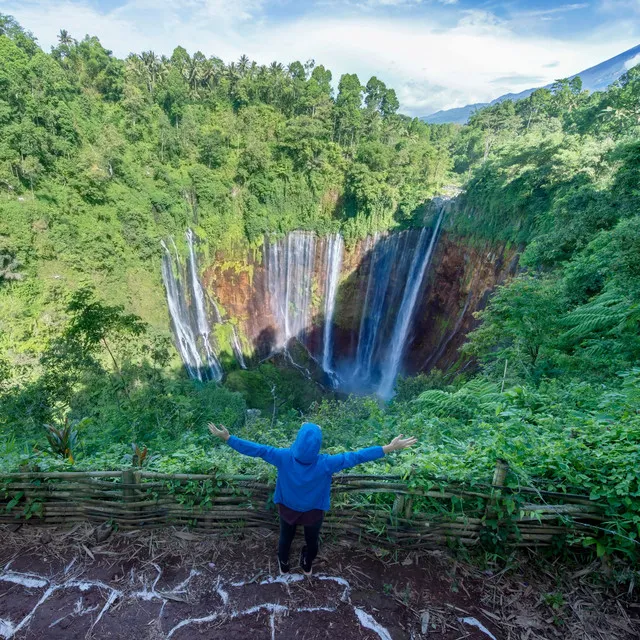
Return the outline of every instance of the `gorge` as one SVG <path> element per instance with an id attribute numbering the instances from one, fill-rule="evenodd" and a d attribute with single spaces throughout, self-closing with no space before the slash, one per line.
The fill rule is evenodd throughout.
<path id="1" fill-rule="evenodd" d="M 187 250 L 184 259 L 164 241 L 163 277 L 175 343 L 189 375 L 200 380 L 221 380 L 223 372 L 219 354 L 230 354 L 237 365 L 245 368 L 280 353 L 328 388 L 349 393 L 374 393 L 386 400 L 392 397 L 397 376 L 465 364 L 459 360 L 458 348 L 474 322 L 473 313 L 483 307 L 491 290 L 517 267 L 517 252 L 504 246 L 476 246 L 467 238 L 457 238 L 444 228 L 448 212 L 455 210 L 455 201 L 436 197 L 429 208 L 428 223 L 423 227 L 369 235 L 347 247 L 339 232 L 323 236 L 304 231 L 292 231 L 284 236 L 266 235 L 260 248 L 215 253 L 199 276 L 196 236 L 190 228 L 185 235 Z M 294 363 L 291 346 L 301 348 L 305 362 Z"/>

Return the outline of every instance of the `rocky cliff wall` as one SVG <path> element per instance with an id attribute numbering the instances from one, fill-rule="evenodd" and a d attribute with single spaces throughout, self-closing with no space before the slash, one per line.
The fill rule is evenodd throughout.
<path id="1" fill-rule="evenodd" d="M 518 255 L 515 249 L 486 243 L 478 245 L 468 238 L 455 236 L 443 231 L 439 238 L 430 264 L 424 277 L 414 312 L 402 368 L 405 373 L 414 373 L 435 368 L 448 369 L 460 360 L 459 350 L 467 333 L 477 325 L 472 313 L 484 307 L 492 290 L 517 271 Z M 243 249 L 217 254 L 203 273 L 203 284 L 208 296 L 217 303 L 223 318 L 237 324 L 244 352 L 256 361 L 266 357 L 278 347 L 281 336 L 281 324 L 269 290 L 269 276 L 264 249 Z M 379 258 L 374 250 L 382 238 L 369 237 L 344 250 L 335 305 L 333 329 L 333 352 L 338 368 L 354 361 L 357 355 L 366 296 L 385 284 L 376 272 L 372 283 L 372 263 Z M 400 303 L 411 256 L 416 245 L 418 230 L 412 230 L 394 240 L 396 245 L 388 272 L 382 279 L 388 278 L 384 295 L 384 314 L 377 320 L 379 336 L 372 359 L 382 362 Z M 309 325 L 305 332 L 304 343 L 310 353 L 320 359 L 323 346 L 323 302 L 327 289 L 327 268 L 323 239 L 318 237 L 311 269 Z"/>

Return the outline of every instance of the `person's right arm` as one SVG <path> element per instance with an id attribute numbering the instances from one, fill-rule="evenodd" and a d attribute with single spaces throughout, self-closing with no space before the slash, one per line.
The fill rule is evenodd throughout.
<path id="1" fill-rule="evenodd" d="M 378 459 L 391 452 L 407 448 L 418 442 L 415 437 L 403 438 L 402 434 L 396 437 L 388 445 L 370 447 L 354 452 L 349 452 L 327 456 L 326 460 L 328 471 L 332 474 L 336 473 L 344 469 L 352 467 L 362 463 Z"/>
<path id="2" fill-rule="evenodd" d="M 391 453 L 391 452 L 404 449 L 412 446 L 417 443 L 417 438 L 413 437 L 403 438 L 403 433 L 394 438 L 389 444 L 383 446 L 382 448 L 385 454 Z"/>
<path id="3" fill-rule="evenodd" d="M 266 445 L 265 445 L 242 439 L 235 436 L 231 436 L 226 428 L 222 425 L 219 427 L 209 422 L 209 429 L 212 434 L 224 441 L 237 452 L 250 457 L 259 457 L 271 464 L 277 466 L 281 458 L 281 452 L 286 450 Z"/>

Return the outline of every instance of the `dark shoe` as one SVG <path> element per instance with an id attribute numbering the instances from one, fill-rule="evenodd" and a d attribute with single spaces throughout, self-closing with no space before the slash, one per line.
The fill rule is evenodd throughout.
<path id="1" fill-rule="evenodd" d="M 278 560 L 280 574 L 284 574 L 289 573 L 290 569 L 290 562 L 284 563 L 279 559 Z"/>
<path id="2" fill-rule="evenodd" d="M 303 573 L 307 576 L 312 576 L 312 568 L 311 563 L 308 563 L 307 558 L 307 547 L 303 546 L 301 551 L 300 558 L 300 565 L 303 570 Z"/>

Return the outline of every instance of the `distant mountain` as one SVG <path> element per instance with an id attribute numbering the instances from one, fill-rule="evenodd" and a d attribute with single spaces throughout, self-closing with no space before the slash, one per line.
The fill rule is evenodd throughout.
<path id="1" fill-rule="evenodd" d="M 580 72 L 571 77 L 581 76 L 584 88 L 592 92 L 606 89 L 612 83 L 626 71 L 633 66 L 640 63 L 640 45 L 631 49 L 597 65 Z M 527 97 L 538 88 L 528 89 L 516 94 L 510 93 L 499 97 L 488 103 L 478 103 L 452 109 L 442 110 L 421 118 L 425 122 L 433 124 L 454 123 L 464 125 L 475 110 L 507 100 L 516 101 Z M 551 84 L 545 86 L 550 89 Z"/>

